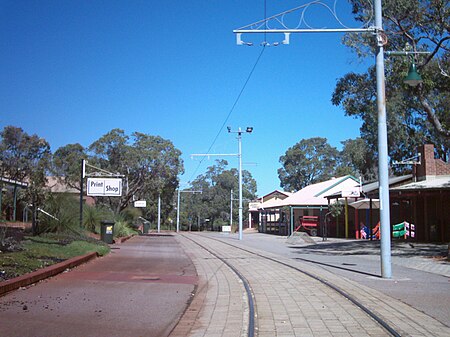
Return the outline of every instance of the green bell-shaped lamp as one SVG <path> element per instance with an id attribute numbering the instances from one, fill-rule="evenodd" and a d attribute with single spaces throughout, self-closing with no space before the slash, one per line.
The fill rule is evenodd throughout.
<path id="1" fill-rule="evenodd" d="M 414 87 L 423 82 L 423 81 L 420 75 L 417 71 L 416 66 L 414 62 L 412 62 L 409 69 L 407 76 L 404 78 L 403 82 L 409 85 Z"/>

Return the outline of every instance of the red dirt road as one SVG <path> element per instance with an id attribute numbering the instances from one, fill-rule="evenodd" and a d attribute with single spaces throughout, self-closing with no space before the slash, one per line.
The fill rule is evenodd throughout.
<path id="1" fill-rule="evenodd" d="M 119 246 L 113 246 L 112 252 L 107 256 L 88 263 L 75 269 L 27 288 L 14 291 L 0 298 L 0 336 L 167 336 L 176 324 L 187 306 L 197 283 L 196 271 L 190 260 L 182 250 L 173 236 L 141 236 L 133 238 Z"/>

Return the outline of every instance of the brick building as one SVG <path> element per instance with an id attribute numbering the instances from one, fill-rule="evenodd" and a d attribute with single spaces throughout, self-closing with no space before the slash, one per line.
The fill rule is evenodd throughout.
<path id="1" fill-rule="evenodd" d="M 448 209 L 450 202 L 450 163 L 435 158 L 434 145 L 430 144 L 426 144 L 419 148 L 420 160 L 414 171 L 415 177 L 414 182 L 401 186 L 390 189 L 391 211 L 391 223 L 395 223 L 405 221 L 415 224 L 416 233 L 415 238 L 417 241 L 450 242 L 450 213 Z"/>

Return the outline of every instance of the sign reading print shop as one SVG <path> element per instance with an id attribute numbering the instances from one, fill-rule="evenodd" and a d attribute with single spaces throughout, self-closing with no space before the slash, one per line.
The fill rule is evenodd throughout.
<path id="1" fill-rule="evenodd" d="M 122 196 L 122 179 L 118 178 L 87 178 L 87 196 Z"/>

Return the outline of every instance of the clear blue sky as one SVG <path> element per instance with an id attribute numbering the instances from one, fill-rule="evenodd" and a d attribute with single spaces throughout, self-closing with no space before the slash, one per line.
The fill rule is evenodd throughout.
<path id="1" fill-rule="evenodd" d="M 222 126 L 260 53 L 262 36 L 243 36 L 256 44 L 252 47 L 237 46 L 232 30 L 264 18 L 264 0 L 228 1 L 219 0 L 155 1 L 38 0 L 34 1 L 0 0 L 0 127 L 11 125 L 22 127 L 28 134 L 38 134 L 50 143 L 53 151 L 66 144 L 79 143 L 86 147 L 113 128 L 122 128 L 128 134 L 137 131 L 166 138 L 182 151 L 186 174 L 180 178 L 183 183 L 204 172 L 215 160 L 204 160 L 199 168 L 199 159 L 192 160 L 189 154 L 206 152 Z M 340 141 L 359 136 L 360 122 L 344 115 L 344 111 L 331 105 L 331 95 L 337 79 L 350 71 L 363 71 L 367 65 L 358 63 L 355 55 L 341 45 L 341 34 L 306 34 L 291 36 L 291 45 L 266 48 L 246 88 L 226 124 L 233 128 L 254 126 L 253 134 L 243 136 L 243 161 L 258 164 L 246 167 L 257 181 L 259 194 L 263 195 L 279 188 L 278 174 L 279 158 L 290 147 L 302 139 L 318 136 L 327 138 L 330 144 L 340 148 Z M 237 140 L 223 128 L 210 153 L 237 153 Z M 325 10 L 311 10 L 307 22 L 318 27 L 337 27 Z M 267 17 L 300 5 L 306 1 L 283 1 L 267 0 Z M 342 20 L 354 27 L 350 18 L 350 8 L 345 0 L 339 0 L 337 9 Z M 228 158 L 231 166 L 237 166 L 237 158 Z"/>

